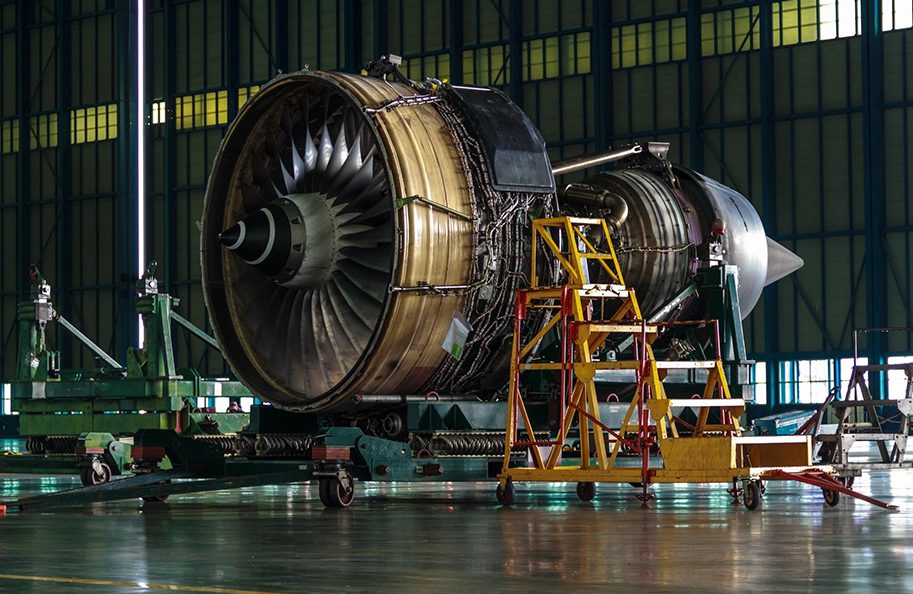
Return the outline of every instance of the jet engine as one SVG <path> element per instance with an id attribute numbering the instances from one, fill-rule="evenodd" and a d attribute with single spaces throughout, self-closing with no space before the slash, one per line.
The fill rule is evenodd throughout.
<path id="1" fill-rule="evenodd" d="M 549 163 L 542 137 L 521 110 L 497 89 L 430 83 L 416 86 L 390 67 L 363 76 L 305 70 L 276 78 L 245 103 L 226 133 L 214 163 L 205 198 L 201 245 L 204 292 L 213 329 L 234 372 L 251 390 L 278 407 L 294 411 L 342 411 L 357 407 L 358 396 L 439 393 L 489 397 L 505 384 L 515 291 L 529 283 L 531 218 L 594 211 L 610 220 L 627 283 L 636 288 L 646 315 L 660 307 L 686 284 L 710 249 L 739 270 L 738 292 L 744 316 L 755 306 L 764 285 L 802 265 L 797 256 L 767 238 L 757 212 L 740 193 L 688 169 L 668 164 L 663 145 L 647 144 L 617 152 L 615 169 L 557 189 L 553 173 L 593 165 L 584 159 L 562 166 Z M 559 282 L 558 270 L 542 270 L 538 276 Z"/>

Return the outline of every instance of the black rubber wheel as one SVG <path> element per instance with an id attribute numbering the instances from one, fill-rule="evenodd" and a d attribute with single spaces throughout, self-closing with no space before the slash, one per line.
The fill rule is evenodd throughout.
<path id="1" fill-rule="evenodd" d="M 848 488 L 852 488 L 854 484 L 855 480 L 855 476 L 849 476 L 847 477 L 843 477 L 841 478 L 841 482 Z"/>
<path id="2" fill-rule="evenodd" d="M 824 499 L 828 506 L 833 507 L 838 505 L 840 500 L 840 492 L 835 490 L 827 489 L 822 489 L 823 493 Z"/>
<path id="3" fill-rule="evenodd" d="M 163 503 L 167 501 L 169 495 L 163 495 L 159 496 L 146 496 L 142 497 L 142 500 L 147 503 Z"/>
<path id="4" fill-rule="evenodd" d="M 346 508 L 350 506 L 354 500 L 355 496 L 355 490 L 354 483 L 350 477 L 349 481 L 352 486 L 347 494 L 339 478 L 334 476 L 329 478 L 327 482 L 328 496 L 331 503 L 330 507 L 341 508 Z"/>
<path id="5" fill-rule="evenodd" d="M 320 500 L 325 507 L 332 507 L 332 503 L 330 499 L 329 492 L 329 478 L 325 477 L 318 478 L 318 485 L 319 496 Z"/>
<path id="6" fill-rule="evenodd" d="M 354 500 L 355 496 L 354 482 L 350 491 L 346 493 L 339 478 L 335 476 L 330 477 L 323 477 L 319 479 L 319 497 L 324 506 L 328 508 L 344 508 L 349 507 Z"/>
<path id="7" fill-rule="evenodd" d="M 89 467 L 82 470 L 80 474 L 81 481 L 84 486 L 89 486 L 107 483 L 111 481 L 112 475 L 111 469 L 107 463 L 102 462 L 100 465 L 100 470 L 96 472 L 93 467 Z"/>
<path id="8" fill-rule="evenodd" d="M 496 495 L 498 502 L 504 505 L 510 505 L 514 502 L 516 494 L 515 488 L 512 481 L 508 480 L 503 488 L 500 484 L 500 482 L 496 490 Z"/>
<path id="9" fill-rule="evenodd" d="M 746 481 L 743 491 L 743 503 L 748 510 L 755 510 L 761 505 L 761 489 L 758 481 Z"/>
<path id="10" fill-rule="evenodd" d="M 170 495 L 166 495 L 152 496 L 144 496 L 141 498 L 144 502 L 149 503 L 162 503 L 166 502 Z M 160 484 L 171 484 L 171 480 L 167 480 Z"/>
<path id="11" fill-rule="evenodd" d="M 584 502 L 588 502 L 594 499 L 596 492 L 596 485 L 592 482 L 578 482 L 576 489 L 578 497 Z"/>

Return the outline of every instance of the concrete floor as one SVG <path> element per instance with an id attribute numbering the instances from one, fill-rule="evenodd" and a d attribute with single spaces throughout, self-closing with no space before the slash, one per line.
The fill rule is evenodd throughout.
<path id="1" fill-rule="evenodd" d="M 104 593 L 161 590 L 184 592 L 326 592 L 371 590 L 389 592 L 591 591 L 652 592 L 894 592 L 913 591 L 913 473 L 871 474 L 856 480 L 857 489 L 901 506 L 901 512 L 887 512 L 864 503 L 842 500 L 838 508 L 825 507 L 819 489 L 793 484 L 769 484 L 763 509 L 752 512 L 732 504 L 720 485 L 659 486 L 651 509 L 641 510 L 630 486 L 602 486 L 593 504 L 579 503 L 571 485 L 520 485 L 517 504 L 503 509 L 493 503 L 493 484 L 465 484 L 383 487 L 359 484 L 358 499 L 349 510 L 324 510 L 313 486 L 266 487 L 177 497 L 162 505 L 117 502 L 49 512 L 8 513 L 0 518 L 0 592 Z M 77 478 L 0 475 L 0 500 L 76 486 Z"/>

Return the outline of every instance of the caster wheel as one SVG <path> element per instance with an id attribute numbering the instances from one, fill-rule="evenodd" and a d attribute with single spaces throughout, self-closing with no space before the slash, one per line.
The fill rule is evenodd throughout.
<path id="1" fill-rule="evenodd" d="M 351 488 L 347 493 L 338 477 L 333 476 L 319 479 L 319 494 L 321 502 L 328 508 L 346 508 L 350 506 L 354 500 L 355 496 L 354 482 Z"/>
<path id="2" fill-rule="evenodd" d="M 509 479 L 503 487 L 499 484 L 496 491 L 496 495 L 498 502 L 504 505 L 510 505 L 514 502 L 516 493 L 515 488 L 512 482 Z"/>
<path id="3" fill-rule="evenodd" d="M 322 504 L 326 507 L 332 507 L 329 496 L 329 479 L 322 477 L 318 479 L 318 487 L 319 497 Z"/>
<path id="4" fill-rule="evenodd" d="M 761 505 L 761 489 L 758 481 L 749 481 L 745 483 L 743 494 L 743 500 L 745 507 L 749 510 L 755 510 Z"/>
<path id="5" fill-rule="evenodd" d="M 837 506 L 840 500 L 840 492 L 835 490 L 826 489 L 822 489 L 824 499 L 827 505 L 831 507 Z"/>
<path id="6" fill-rule="evenodd" d="M 167 495 L 163 495 L 161 496 L 146 496 L 142 497 L 142 500 L 147 503 L 162 503 L 166 502 L 169 496 Z"/>
<path id="7" fill-rule="evenodd" d="M 578 482 L 576 489 L 578 497 L 584 502 L 588 502 L 594 499 L 596 492 L 596 485 L 592 482 Z"/>
<path id="8" fill-rule="evenodd" d="M 348 493 L 338 477 L 332 477 L 329 482 L 330 497 L 334 504 L 334 507 L 346 508 L 350 506 L 354 500 L 355 496 L 355 490 L 354 483 L 350 477 L 349 482 L 351 486 Z"/>
<path id="9" fill-rule="evenodd" d="M 98 471 L 91 467 L 83 469 L 80 474 L 81 481 L 84 486 L 89 486 L 103 484 L 111 481 L 112 475 L 111 469 L 107 463 L 101 462 Z"/>
<path id="10" fill-rule="evenodd" d="M 144 502 L 149 503 L 164 503 L 169 497 L 169 495 L 161 495 L 157 496 L 144 496 L 141 498 Z M 169 479 L 162 484 L 170 484 L 171 482 Z"/>

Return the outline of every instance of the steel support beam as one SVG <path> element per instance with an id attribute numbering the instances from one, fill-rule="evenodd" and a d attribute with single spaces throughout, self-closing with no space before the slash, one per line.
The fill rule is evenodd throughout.
<path id="1" fill-rule="evenodd" d="M 761 153 L 761 218 L 769 236 L 776 232 L 776 186 L 774 113 L 773 32 L 771 0 L 759 0 L 760 18 L 760 48 L 759 52 L 760 72 L 760 115 Z M 765 288 L 763 303 L 764 352 L 775 353 L 779 352 L 779 328 L 780 314 L 778 290 L 779 284 L 775 283 Z M 780 369 L 776 361 L 770 361 L 766 367 L 767 410 L 772 411 L 779 403 Z"/>
<path id="2" fill-rule="evenodd" d="M 884 80 L 882 21 L 882 0 L 870 0 L 862 3 L 862 44 L 863 126 L 863 170 L 865 195 L 865 237 L 867 270 L 866 287 L 867 326 L 877 328 L 888 327 L 887 277 L 885 239 L 886 211 L 884 124 L 883 100 Z M 885 364 L 888 348 L 887 334 L 877 333 L 868 335 L 866 349 L 870 365 Z M 884 397 L 886 387 L 883 377 L 869 385 L 875 398 Z"/>
<path id="3" fill-rule="evenodd" d="M 136 107 L 134 101 L 136 53 L 136 8 L 134 0 L 118 0 L 116 7 L 116 48 L 119 53 L 118 68 L 118 112 L 119 116 L 118 145 L 118 238 L 119 252 L 117 258 L 118 274 L 120 281 L 117 296 L 117 353 L 123 353 L 138 342 L 138 330 L 134 308 L 137 251 L 135 241 L 138 233 L 136 212 L 137 196 L 137 182 L 135 174 L 137 163 L 136 127 L 142 123 L 136 121 Z"/>
<path id="4" fill-rule="evenodd" d="M 32 77 L 29 64 L 31 57 L 31 49 L 29 24 L 31 12 L 36 7 L 30 2 L 23 2 L 18 5 L 17 18 L 18 42 L 16 66 L 17 72 L 17 109 L 19 125 L 19 150 L 17 157 L 16 236 L 15 275 L 16 281 L 17 301 L 27 300 L 30 284 L 26 273 L 31 259 L 35 256 L 30 253 L 31 235 L 31 220 L 30 211 L 28 207 L 31 189 L 30 165 L 31 157 L 28 113 L 31 107 L 30 94 Z"/>
<path id="5" fill-rule="evenodd" d="M 689 139 L 690 167 L 698 171 L 703 171 L 704 159 L 702 132 L 701 128 L 703 121 L 702 114 L 704 109 L 703 94 L 701 16 L 699 2 L 689 2 L 686 20 L 686 30 L 689 109 Z"/>
<path id="6" fill-rule="evenodd" d="M 288 0 L 276 0 L 275 5 L 274 19 L 275 35 L 276 36 L 275 43 L 276 50 L 275 61 L 277 68 L 284 73 L 289 72 L 289 13 Z"/>
<path id="7" fill-rule="evenodd" d="M 163 125 L 163 138 L 161 154 L 163 175 L 162 186 L 162 205 L 164 225 L 163 237 L 158 238 L 162 245 L 164 266 L 159 269 L 165 287 L 171 289 L 174 271 L 177 270 L 176 253 L 172 247 L 174 242 L 174 231 L 177 227 L 177 220 L 174 205 L 173 183 L 176 178 L 175 165 L 175 129 L 174 110 L 176 75 L 176 60 L 174 48 L 176 47 L 176 25 L 174 0 L 163 0 L 163 30 L 164 34 L 163 53 L 163 93 L 166 111 L 165 121 Z M 146 88 L 153 88 L 149 84 Z"/>
<path id="8" fill-rule="evenodd" d="M 373 59 L 378 58 L 389 53 L 389 37 L 388 33 L 389 21 L 389 16 L 387 0 L 375 0 L 373 4 L 374 16 L 373 14 L 374 37 L 375 49 Z"/>
<path id="9" fill-rule="evenodd" d="M 240 18 L 238 0 L 223 0 L 223 7 L 225 22 L 222 38 L 224 55 L 223 64 L 223 78 L 227 91 L 227 112 L 228 123 L 232 122 L 237 114 L 239 105 L 238 100 L 240 50 L 239 27 Z M 254 26 L 253 21 L 247 23 L 252 29 Z M 268 52 L 268 48 L 263 49 Z"/>
<path id="10" fill-rule="evenodd" d="M 363 60 L 362 17 L 363 9 L 361 0 L 345 0 L 343 17 L 344 47 L 344 57 L 345 71 L 353 73 L 359 72 L 364 65 Z"/>
<path id="11" fill-rule="evenodd" d="M 54 273 L 59 297 L 54 304 L 62 316 L 72 316 L 72 302 L 73 274 L 70 255 L 73 248 L 72 218 L 69 198 L 73 195 L 71 169 L 70 119 L 72 64 L 70 16 L 71 1 L 58 0 L 56 9 L 57 13 L 57 61 L 56 102 L 58 143 L 56 151 L 57 183 L 55 190 L 57 196 L 55 233 L 57 269 Z M 63 340 L 63 336 L 58 336 L 58 346 L 63 361 L 72 361 L 71 357 L 76 351 L 71 348 L 72 340 Z"/>
<path id="12" fill-rule="evenodd" d="M 522 71 L 523 62 L 522 55 L 522 46 L 523 0 L 510 0 L 508 17 L 509 63 L 510 82 L 509 87 L 511 100 L 523 109 Z"/>
<path id="13" fill-rule="evenodd" d="M 463 36 L 463 28 L 462 24 L 464 5 L 463 0 L 450 0 L 449 6 L 448 25 L 450 47 L 449 52 L 450 56 L 450 80 L 459 83 L 463 83 L 463 69 L 462 52 L 464 43 Z"/>
<path id="14" fill-rule="evenodd" d="M 596 1 L 593 5 L 593 32 L 591 37 L 593 46 L 591 54 L 594 83 L 595 143 L 596 152 L 603 152 L 611 146 L 611 138 L 614 133 L 614 98 L 612 82 L 613 68 L 612 45 L 612 3 L 608 2 Z"/>

